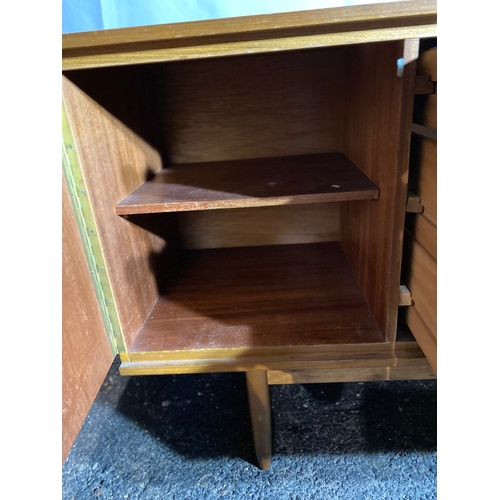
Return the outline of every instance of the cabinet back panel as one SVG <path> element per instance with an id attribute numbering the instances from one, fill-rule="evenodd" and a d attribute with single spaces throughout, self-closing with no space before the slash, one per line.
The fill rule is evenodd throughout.
<path id="1" fill-rule="evenodd" d="M 340 237 L 339 204 L 335 203 L 308 205 L 286 205 L 282 206 L 242 209 L 183 212 L 177 214 L 184 248 L 193 249 L 290 244 L 338 241 Z"/>
<path id="2" fill-rule="evenodd" d="M 176 62 L 121 67 L 99 68 L 67 72 L 66 76 L 97 102 L 162 154 L 164 163 L 182 163 L 280 156 L 338 151 L 342 149 L 347 46 Z"/>
<path id="3" fill-rule="evenodd" d="M 328 152 L 340 150 L 342 146 L 345 82 L 345 48 L 336 48 L 243 56 L 172 63 L 162 66 L 163 74 L 159 86 L 166 128 L 165 137 L 170 163 L 200 162 Z"/>

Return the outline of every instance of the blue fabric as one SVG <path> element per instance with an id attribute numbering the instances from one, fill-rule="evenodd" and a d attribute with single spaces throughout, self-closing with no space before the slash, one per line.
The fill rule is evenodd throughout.
<path id="1" fill-rule="evenodd" d="M 62 32 L 67 33 L 120 28 L 221 18 L 265 14 L 343 6 L 347 4 L 360 3 L 373 3 L 374 0 L 260 0 L 244 1 L 222 0 L 145 0 L 141 1 L 133 0 L 63 0 L 62 7 L 63 21 Z"/>
<path id="2" fill-rule="evenodd" d="M 63 0 L 62 5 L 62 34 L 67 33 L 100 30 L 104 29 L 104 25 L 102 15 L 101 4 L 101 0 Z"/>

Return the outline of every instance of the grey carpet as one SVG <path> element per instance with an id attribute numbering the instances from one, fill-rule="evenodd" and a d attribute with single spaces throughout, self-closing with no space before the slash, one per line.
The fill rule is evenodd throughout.
<path id="1" fill-rule="evenodd" d="M 63 500 L 106 499 L 291 499 L 341 499 L 352 500 L 404 499 L 419 500 L 436 498 L 436 419 L 437 381 L 408 381 L 270 386 L 273 412 L 273 457 L 270 471 L 262 472 L 256 466 L 249 419 L 244 375 L 240 373 L 135 377 L 120 377 L 115 361 L 62 469 Z"/>

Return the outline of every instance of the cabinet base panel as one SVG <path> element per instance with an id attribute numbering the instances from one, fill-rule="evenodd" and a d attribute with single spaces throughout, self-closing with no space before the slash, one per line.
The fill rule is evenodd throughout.
<path id="1" fill-rule="evenodd" d="M 331 381 L 350 381 L 436 378 L 422 351 L 416 342 L 399 342 L 387 343 L 284 347 L 263 349 L 259 348 L 242 350 L 230 349 L 216 349 L 199 352 L 189 352 L 166 353 L 162 352 L 136 353 L 122 353 L 120 371 L 121 375 L 152 375 L 225 372 L 247 372 L 253 370 L 263 370 L 273 372 L 290 372 L 300 379 L 302 373 L 333 370 Z"/>

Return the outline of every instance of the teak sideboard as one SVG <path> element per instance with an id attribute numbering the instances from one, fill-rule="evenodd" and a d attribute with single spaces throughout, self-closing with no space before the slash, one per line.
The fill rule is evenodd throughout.
<path id="1" fill-rule="evenodd" d="M 119 353 L 122 375 L 176 374 L 245 371 L 256 452 L 261 468 L 269 468 L 271 457 L 271 413 L 268 384 L 433 378 L 436 374 L 416 340 L 398 334 L 403 241 L 408 193 L 409 157 L 417 62 L 421 40 L 437 37 L 435 1 L 412 1 L 63 35 L 63 195 L 63 461 L 114 358 Z"/>

